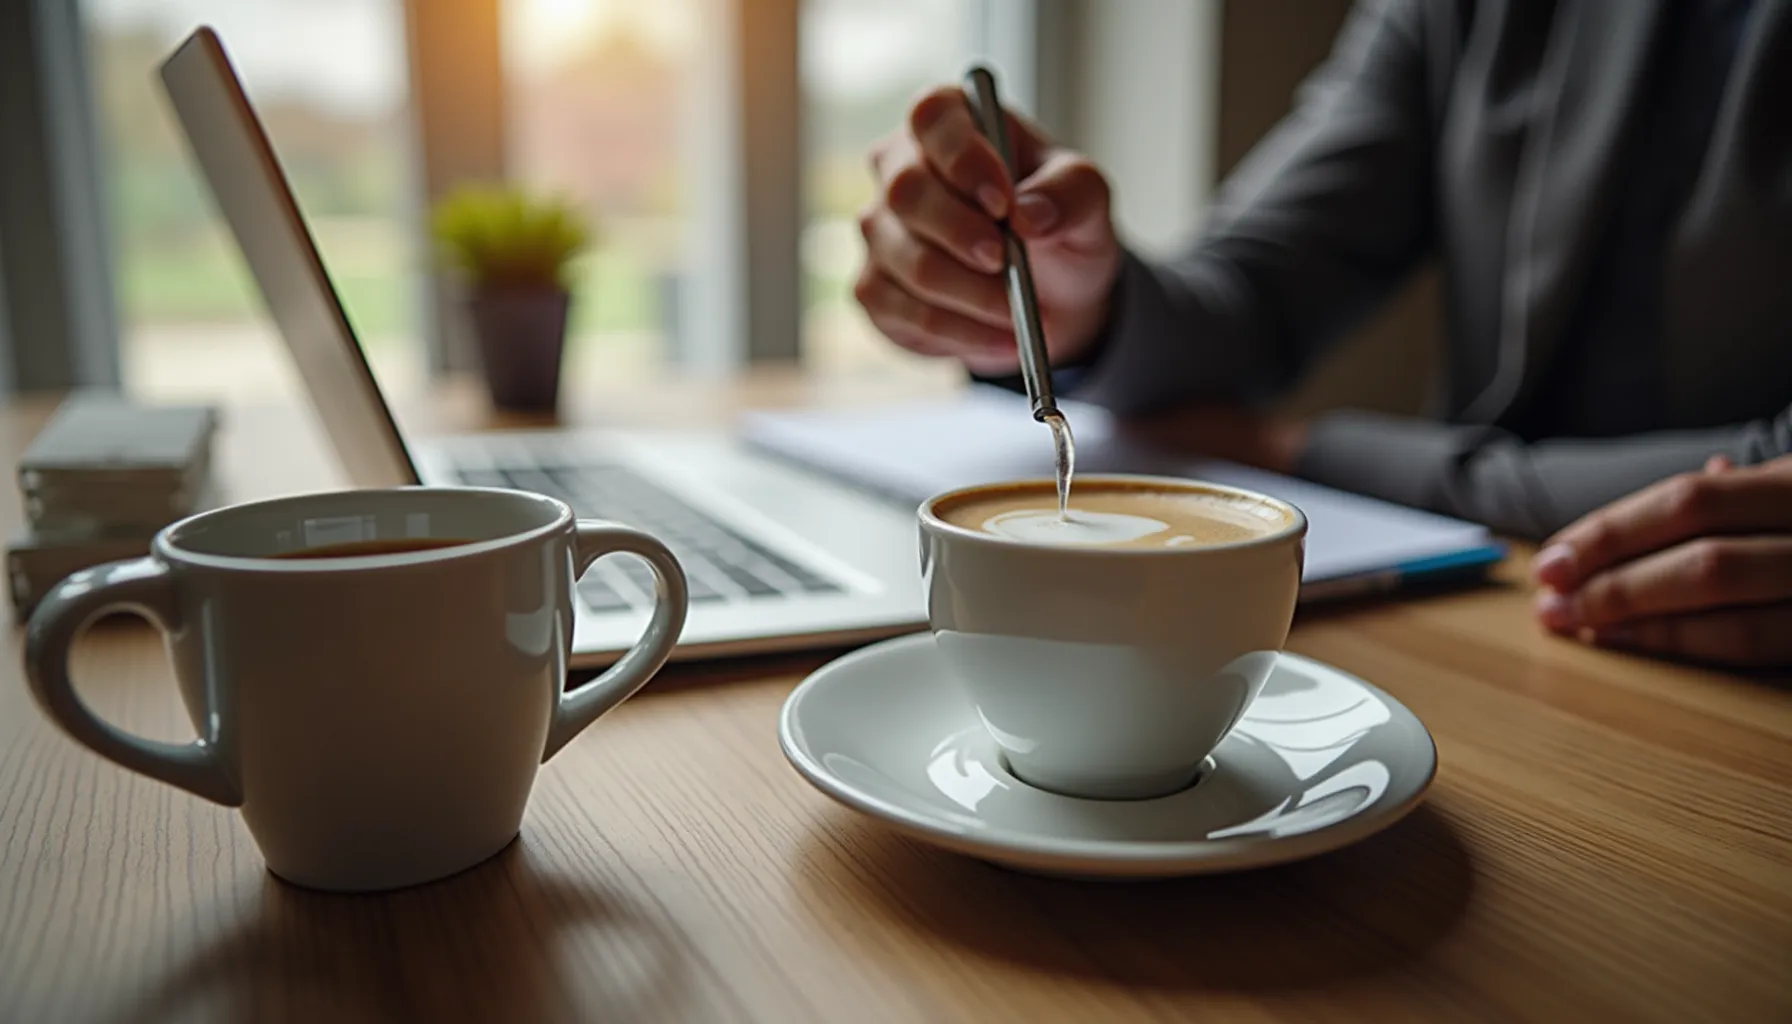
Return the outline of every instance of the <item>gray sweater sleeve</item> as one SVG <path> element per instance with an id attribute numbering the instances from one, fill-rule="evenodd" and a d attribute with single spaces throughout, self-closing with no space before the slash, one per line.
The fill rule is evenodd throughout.
<path id="1" fill-rule="evenodd" d="M 1676 473 L 1697 469 L 1712 454 L 1726 454 L 1739 464 L 1752 464 L 1792 453 L 1792 410 L 1791 406 L 1771 419 L 1712 429 L 1648 433 L 1609 439 L 1559 439 L 1527 444 L 1507 432 L 1488 426 L 1457 426 L 1358 412 L 1333 413 L 1315 421 L 1297 473 L 1315 481 L 1485 523 L 1499 531 L 1531 539 L 1543 538 L 1598 507 Z"/>
<path id="2" fill-rule="evenodd" d="M 1432 249 L 1432 127 L 1423 44 L 1422 3 L 1417 0 L 1363 0 L 1350 15 L 1326 63 L 1303 83 L 1292 112 L 1228 175 L 1195 248 L 1173 260 L 1152 264 L 1128 253 L 1124 260 L 1097 360 L 1080 374 L 1075 394 L 1124 415 L 1150 413 L 1203 397 L 1256 398 L 1286 389 L 1316 356 L 1392 293 Z"/>

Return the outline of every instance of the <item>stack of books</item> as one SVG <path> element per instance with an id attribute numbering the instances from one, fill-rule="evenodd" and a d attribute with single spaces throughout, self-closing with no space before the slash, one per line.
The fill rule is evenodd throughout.
<path id="1" fill-rule="evenodd" d="M 147 555 L 151 538 L 164 526 L 216 504 L 211 452 L 218 417 L 214 406 L 143 406 L 112 392 L 81 392 L 66 398 L 20 460 L 18 477 L 28 528 L 7 549 L 9 585 L 16 616 L 22 620 L 52 587 L 74 572 L 109 561 Z"/>

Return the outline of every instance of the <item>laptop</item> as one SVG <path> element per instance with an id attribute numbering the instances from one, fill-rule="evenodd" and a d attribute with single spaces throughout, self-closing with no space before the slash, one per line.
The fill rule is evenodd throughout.
<path id="1" fill-rule="evenodd" d="M 744 446 L 719 432 L 533 431 L 407 441 L 394 419 L 362 352 L 267 137 L 215 32 L 201 27 L 160 66 L 162 81 L 196 161 L 246 261 L 344 470 L 354 486 L 461 485 L 525 489 L 562 498 L 582 517 L 614 520 L 648 531 L 666 542 L 686 570 L 692 603 L 676 657 L 685 659 L 859 643 L 914 630 L 925 624 L 912 507 L 900 507 Z M 572 665 L 598 668 L 617 659 L 641 634 L 653 599 L 653 580 L 644 563 L 622 554 L 600 560 L 578 583 Z"/>

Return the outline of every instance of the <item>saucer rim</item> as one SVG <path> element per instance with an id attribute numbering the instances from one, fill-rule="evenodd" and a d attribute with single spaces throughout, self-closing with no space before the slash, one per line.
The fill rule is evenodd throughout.
<path id="1" fill-rule="evenodd" d="M 919 814 L 906 807 L 864 793 L 825 768 L 795 739 L 797 711 L 809 692 L 829 685 L 829 677 L 855 670 L 858 663 L 902 653 L 935 643 L 931 632 L 920 632 L 881 641 L 844 654 L 810 673 L 788 694 L 779 714 L 778 741 L 786 760 L 807 782 L 838 804 L 880 820 L 919 840 L 979 858 L 1037 870 L 1089 875 L 1130 876 L 1213 873 L 1273 866 L 1310 858 L 1355 844 L 1398 823 L 1425 800 L 1439 771 L 1435 738 L 1420 717 L 1398 699 L 1359 676 L 1319 660 L 1288 651 L 1279 652 L 1278 661 L 1289 659 L 1342 677 L 1405 712 L 1426 739 L 1428 763 L 1423 778 L 1405 799 L 1360 812 L 1318 829 L 1292 836 L 1153 841 L 1067 839 L 991 826 L 973 831 L 950 826 L 934 815 Z"/>

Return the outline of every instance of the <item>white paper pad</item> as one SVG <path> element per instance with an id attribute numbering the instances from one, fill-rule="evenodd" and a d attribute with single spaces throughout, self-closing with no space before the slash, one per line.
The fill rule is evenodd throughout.
<path id="1" fill-rule="evenodd" d="M 980 386 L 953 398 L 864 409 L 749 413 L 741 423 L 742 438 L 754 447 L 904 503 L 917 504 L 934 494 L 957 487 L 1027 477 L 1050 476 L 1053 470 L 1050 430 L 1032 420 L 1023 396 Z M 1106 411 L 1078 403 L 1060 402 L 1075 431 L 1079 471 L 1148 473 L 1201 479 L 1241 487 L 1283 499 L 1302 509 L 1310 520 L 1304 580 L 1308 583 L 1390 572 L 1486 548 L 1496 543 L 1485 527 L 1226 462 L 1165 455 L 1119 442 Z"/>

